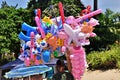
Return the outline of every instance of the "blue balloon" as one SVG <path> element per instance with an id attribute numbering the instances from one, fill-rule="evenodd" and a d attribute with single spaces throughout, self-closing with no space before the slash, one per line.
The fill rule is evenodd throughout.
<path id="1" fill-rule="evenodd" d="M 41 25 L 42 23 L 42 28 L 44 31 L 46 35 L 48 33 L 47 29 L 47 25 L 46 27 L 45 23 L 42 22 Z"/>
<path id="2" fill-rule="evenodd" d="M 37 16 L 37 9 L 34 10 L 35 16 Z"/>
<path id="3" fill-rule="evenodd" d="M 29 36 L 31 32 L 37 33 L 36 27 L 33 27 L 24 22 L 22 25 L 22 30 L 27 31 L 27 34 L 29 34 Z"/>
<path id="4" fill-rule="evenodd" d="M 37 47 L 38 54 L 39 53 L 41 53 L 41 47 Z"/>
<path id="5" fill-rule="evenodd" d="M 39 55 L 37 55 L 36 58 L 37 60 L 41 60 L 41 56 Z"/>
<path id="6" fill-rule="evenodd" d="M 24 56 L 25 58 L 30 56 L 27 54 L 30 54 L 26 51 L 24 51 Z"/>
<path id="7" fill-rule="evenodd" d="M 57 22 L 58 30 L 59 31 L 61 29 L 63 29 L 62 21 L 61 18 L 59 22 Z"/>
<path id="8" fill-rule="evenodd" d="M 18 36 L 20 40 L 21 39 L 25 41 L 25 42 L 30 41 L 30 37 L 29 37 L 25 35 L 21 32 L 20 33 Z"/>
<path id="9" fill-rule="evenodd" d="M 49 62 L 50 60 L 50 51 L 47 50 L 43 52 L 42 57 L 43 61 L 45 62 Z"/>
<path id="10" fill-rule="evenodd" d="M 57 21 L 57 26 L 63 25 L 62 24 L 62 20 L 58 21 L 60 22 Z"/>
<path id="11" fill-rule="evenodd" d="M 54 33 L 54 29 L 55 31 L 54 26 L 52 23 L 50 31 L 53 35 Z"/>
<path id="12" fill-rule="evenodd" d="M 88 17 L 87 19 L 80 21 L 80 23 L 86 22 L 90 22 L 89 21 Z"/>
<path id="13" fill-rule="evenodd" d="M 58 30 L 59 32 L 62 28 L 63 30 L 63 25 L 61 24 L 62 25 L 58 26 Z"/>
<path id="14" fill-rule="evenodd" d="M 60 51 L 61 51 L 61 47 L 58 47 L 57 50 Z"/>
<path id="15" fill-rule="evenodd" d="M 31 37 L 30 36 L 31 31 L 29 30 L 27 30 L 26 36 L 27 36 Z"/>
<path id="16" fill-rule="evenodd" d="M 56 35 L 59 29 L 58 30 L 58 26 L 54 25 L 52 25 L 51 28 L 50 32 L 54 35 Z"/>

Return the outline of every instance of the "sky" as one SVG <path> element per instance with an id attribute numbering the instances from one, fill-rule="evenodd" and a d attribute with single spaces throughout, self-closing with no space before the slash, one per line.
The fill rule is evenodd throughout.
<path id="1" fill-rule="evenodd" d="M 105 12 L 107 8 L 108 8 L 113 11 L 116 12 L 120 12 L 120 0 L 98 0 L 98 9 L 102 9 L 103 12 Z M 93 10 L 93 1 L 95 0 L 81 0 L 82 2 L 85 6 L 90 5 L 91 5 L 91 6 Z"/>
<path id="2" fill-rule="evenodd" d="M 30 0 L 0 0 L 0 8 L 1 6 L 2 1 L 6 1 L 8 5 L 13 5 L 14 7 L 17 3 L 18 4 L 18 8 L 23 7 L 21 8 L 26 8 L 27 6 L 27 2 Z"/>
<path id="3" fill-rule="evenodd" d="M 98 0 L 98 9 L 102 9 L 102 10 L 104 13 L 107 8 L 108 8 L 115 12 L 120 12 L 120 0 Z M 11 5 L 16 6 L 14 5 L 18 4 L 18 9 L 19 7 L 26 8 L 27 6 L 27 2 L 30 0 L 0 0 L 0 4 L 3 2 L 1 1 L 5 1 L 9 4 L 7 5 Z M 85 6 L 90 5 L 91 5 L 91 6 L 93 10 L 93 0 L 81 0 Z M 0 6 L 1 8 L 1 4 Z"/>

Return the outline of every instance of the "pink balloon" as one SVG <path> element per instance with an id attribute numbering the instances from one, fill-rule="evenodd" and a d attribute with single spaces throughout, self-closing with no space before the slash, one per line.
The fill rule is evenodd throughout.
<path id="1" fill-rule="evenodd" d="M 84 48 L 80 47 L 72 47 L 74 46 L 70 47 L 70 51 L 72 55 L 73 53 L 75 55 L 76 53 L 77 57 L 79 55 L 80 57 L 82 53 L 82 55 L 86 53 L 85 52 Z"/>
<path id="2" fill-rule="evenodd" d="M 77 22 L 79 22 L 88 18 L 96 15 L 101 13 L 102 11 L 103 10 L 99 9 L 98 10 L 91 12 L 81 17 L 76 19 Z"/>
<path id="3" fill-rule="evenodd" d="M 43 39 L 44 37 L 45 39 L 45 34 L 43 29 L 42 29 L 40 20 L 38 16 L 36 16 L 35 19 L 37 26 L 38 32 L 41 33 Z"/>
<path id="4" fill-rule="evenodd" d="M 30 66 L 30 58 L 27 57 L 24 62 L 25 62 L 26 67 L 27 66 Z"/>
<path id="5" fill-rule="evenodd" d="M 82 58 L 83 57 L 79 54 L 81 53 L 76 53 L 78 54 L 74 54 L 70 55 L 70 59 L 73 60 L 79 61 L 81 57 Z"/>
<path id="6" fill-rule="evenodd" d="M 75 66 L 72 65 L 73 70 L 74 69 L 81 70 L 83 68 L 79 65 L 73 65 Z"/>
<path id="7" fill-rule="evenodd" d="M 39 65 L 39 60 L 36 59 L 35 61 L 35 65 Z"/>
<path id="8" fill-rule="evenodd" d="M 79 25 L 78 24 L 75 19 L 74 16 L 70 16 L 66 18 L 66 23 L 69 24 L 70 24 L 75 27 Z"/>
<path id="9" fill-rule="evenodd" d="M 63 45 L 61 51 L 64 53 L 66 51 L 66 47 L 64 46 Z"/>
<path id="10" fill-rule="evenodd" d="M 97 10 L 92 12 L 83 16 L 82 15 L 82 19 L 86 19 L 90 17 L 94 16 L 101 13 L 103 11 L 100 9 Z"/>
<path id="11" fill-rule="evenodd" d="M 40 24 L 40 20 L 38 16 L 36 16 L 35 19 L 37 26 L 42 26 Z"/>
<path id="12" fill-rule="evenodd" d="M 59 32 L 57 32 L 59 38 L 62 39 L 66 39 L 67 38 L 67 34 L 65 32 L 61 31 Z"/>
<path id="13" fill-rule="evenodd" d="M 31 32 L 30 37 L 31 37 L 30 41 L 31 39 L 30 51 L 30 58 L 34 60 L 34 53 L 33 55 L 32 50 L 34 47 L 34 39 L 35 37 L 34 32 Z"/>
<path id="14" fill-rule="evenodd" d="M 72 73 L 80 74 L 80 69 L 77 69 L 73 68 L 72 71 Z"/>
<path id="15" fill-rule="evenodd" d="M 60 39 L 64 39 L 64 46 L 66 46 L 67 48 L 68 44 L 68 38 L 69 38 L 67 34 L 63 31 L 59 31 L 61 32 L 57 32 L 57 34 Z"/>
<path id="16" fill-rule="evenodd" d="M 74 65 L 79 65 L 81 63 L 80 60 L 71 60 L 71 63 Z"/>
<path id="17" fill-rule="evenodd" d="M 30 59 L 35 60 L 36 59 L 34 54 L 32 52 L 30 55 Z"/>
<path id="18" fill-rule="evenodd" d="M 91 18 L 89 22 L 88 22 L 90 26 L 94 26 L 99 25 L 99 24 L 98 20 L 97 20 L 93 18 Z"/>
<path id="19" fill-rule="evenodd" d="M 94 33 L 90 33 L 90 37 L 95 37 L 97 35 Z"/>
<path id="20" fill-rule="evenodd" d="M 30 34 L 31 40 L 30 38 L 31 42 L 31 46 L 29 47 L 34 48 L 34 39 L 35 37 L 34 32 L 31 32 Z"/>
<path id="21" fill-rule="evenodd" d="M 75 79 L 81 80 L 80 79 L 80 75 L 76 73 L 72 73 Z"/>

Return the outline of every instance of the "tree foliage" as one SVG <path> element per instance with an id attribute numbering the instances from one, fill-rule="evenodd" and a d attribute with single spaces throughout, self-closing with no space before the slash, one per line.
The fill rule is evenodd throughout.
<path id="1" fill-rule="evenodd" d="M 50 17 L 54 16 L 58 16 L 59 15 L 58 4 L 60 1 L 63 3 L 65 14 L 65 16 L 74 15 L 74 16 L 79 15 L 79 14 L 81 10 L 81 9 L 85 9 L 85 8 L 81 1 L 79 0 L 68 0 L 70 1 L 66 0 L 30 0 L 28 4 L 28 9 L 32 9 L 33 10 L 39 8 L 43 11 L 42 12 L 43 16 L 47 15 L 45 16 L 52 16 Z"/>
<path id="2" fill-rule="evenodd" d="M 20 33 L 21 29 L 21 24 L 24 22 L 26 22 L 30 24 L 32 22 L 33 22 L 31 18 L 30 12 L 27 10 L 20 8 L 21 9 L 16 9 L 12 7 L 3 7 L 5 8 L 1 8 L 0 11 L 0 55 L 7 53 L 11 53 L 13 52 L 17 54 L 19 54 L 20 42 L 18 38 L 18 34 Z"/>
<path id="3" fill-rule="evenodd" d="M 94 31 L 97 35 L 97 37 L 93 38 L 91 38 L 91 44 L 88 46 L 87 47 L 88 51 L 98 50 L 96 51 L 106 50 L 110 49 L 110 45 L 112 45 L 116 43 L 117 40 L 119 42 L 120 41 L 120 37 L 118 31 L 119 33 L 118 29 L 119 31 L 120 27 L 117 26 L 120 26 L 120 24 L 117 22 L 119 22 L 118 17 L 119 19 L 118 13 L 115 13 L 109 9 L 107 9 L 106 12 L 101 14 L 97 16 L 97 18 L 99 21 L 100 25 L 98 26 L 96 26 Z"/>

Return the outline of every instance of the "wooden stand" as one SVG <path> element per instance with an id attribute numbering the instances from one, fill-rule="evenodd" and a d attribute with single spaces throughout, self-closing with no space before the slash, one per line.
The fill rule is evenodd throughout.
<path id="1" fill-rule="evenodd" d="M 70 53 L 71 52 L 67 49 L 65 56 L 66 56 L 67 63 L 69 72 L 71 72 L 72 67 L 71 66 Z"/>

